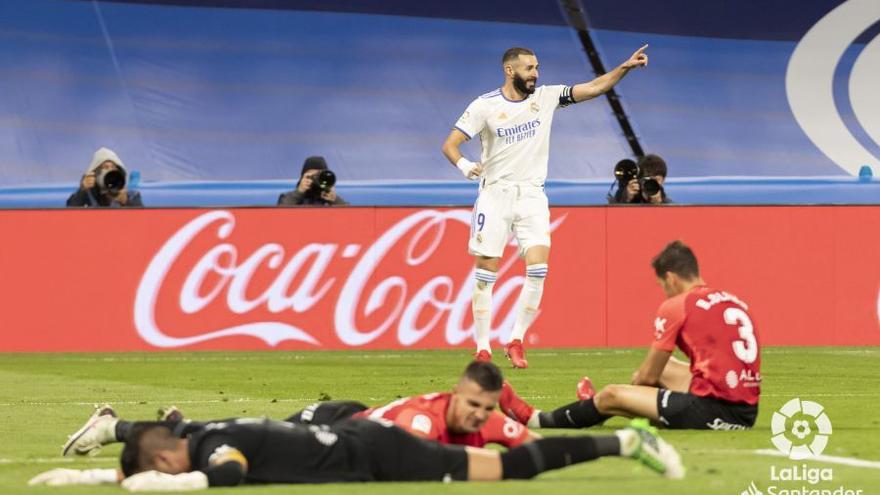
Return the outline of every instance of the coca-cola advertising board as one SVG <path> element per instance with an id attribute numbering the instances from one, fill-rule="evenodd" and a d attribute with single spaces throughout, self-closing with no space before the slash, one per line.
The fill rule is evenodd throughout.
<path id="1" fill-rule="evenodd" d="M 221 210 L 196 209 L 10 210 L 0 212 L 4 241 L 0 250 L 1 351 L 102 351 L 196 349 L 385 349 L 471 347 L 473 324 L 470 310 L 474 269 L 466 248 L 472 214 L 467 209 L 373 208 L 244 208 Z M 880 345 L 880 207 L 734 207 L 552 208 L 553 245 L 542 306 L 526 341 L 530 347 L 645 346 L 652 338 L 654 314 L 663 297 L 649 264 L 652 257 L 670 240 L 682 239 L 695 249 L 706 283 L 748 301 L 764 345 Z M 511 241 L 494 290 L 493 340 L 507 342 L 526 269 Z"/>

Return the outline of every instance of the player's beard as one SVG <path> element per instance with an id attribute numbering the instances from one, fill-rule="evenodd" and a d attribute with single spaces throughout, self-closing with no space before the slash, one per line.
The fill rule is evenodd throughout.
<path id="1" fill-rule="evenodd" d="M 519 76 L 518 74 L 514 73 L 513 82 L 514 87 L 522 94 L 527 95 L 532 95 L 535 91 L 537 80 L 533 80 L 534 86 L 530 87 L 527 85 L 527 81 Z"/>

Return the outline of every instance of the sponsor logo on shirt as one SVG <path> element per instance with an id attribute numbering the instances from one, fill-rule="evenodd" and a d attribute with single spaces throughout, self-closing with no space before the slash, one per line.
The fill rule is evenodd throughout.
<path id="1" fill-rule="evenodd" d="M 729 388 L 733 389 L 736 388 L 739 383 L 738 375 L 734 370 L 730 370 L 726 375 L 726 382 Z"/>
<path id="2" fill-rule="evenodd" d="M 541 125 L 540 119 L 536 119 L 520 124 L 508 127 L 498 127 L 496 130 L 497 137 L 504 138 L 506 144 L 511 144 L 533 137 L 536 133 L 537 128 Z"/>
<path id="3" fill-rule="evenodd" d="M 432 426 L 432 422 L 430 418 L 425 415 L 420 414 L 415 416 L 414 415 L 411 425 L 412 430 L 424 433 L 426 435 L 430 434 Z"/>
<path id="4" fill-rule="evenodd" d="M 668 319 L 657 317 L 654 322 L 655 330 L 655 338 L 659 340 L 663 335 L 665 331 L 665 326 Z"/>

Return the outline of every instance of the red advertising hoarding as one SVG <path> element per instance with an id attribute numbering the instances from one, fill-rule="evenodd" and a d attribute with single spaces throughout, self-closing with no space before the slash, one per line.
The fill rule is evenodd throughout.
<path id="1" fill-rule="evenodd" d="M 254 209 L 92 210 L 1 211 L 0 224 L 5 241 L 0 249 L 0 309 L 0 351 L 105 351 L 187 349 L 385 349 L 471 347 L 473 325 L 470 308 L 473 268 L 466 247 L 471 211 L 463 209 L 376 208 Z M 880 256 L 880 207 L 830 206 L 826 207 L 772 207 L 552 208 L 553 246 L 542 308 L 527 337 L 530 347 L 643 346 L 652 339 L 654 311 L 663 298 L 650 268 L 650 259 L 669 240 L 680 238 L 695 248 L 706 283 L 737 295 L 749 304 L 764 345 L 880 345 Z M 495 288 L 494 339 L 504 343 L 514 320 L 514 305 L 524 278 L 524 267 L 511 244 Z"/>

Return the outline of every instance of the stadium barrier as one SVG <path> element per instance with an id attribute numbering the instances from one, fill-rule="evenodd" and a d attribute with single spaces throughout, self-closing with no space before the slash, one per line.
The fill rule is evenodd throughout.
<path id="1" fill-rule="evenodd" d="M 2 327 L 0 349 L 5 352 L 58 351 L 121 351 L 179 349 L 379 349 L 469 347 L 471 343 L 470 299 L 474 268 L 465 248 L 472 214 L 466 209 L 384 208 L 304 209 L 253 208 L 249 209 L 40 210 L 0 211 L 0 230 L 6 240 L 0 252 Z M 643 346 L 652 339 L 655 309 L 663 298 L 648 263 L 667 241 L 680 238 L 695 248 L 708 284 L 734 293 L 749 304 L 764 345 L 880 345 L 880 260 L 875 253 L 880 237 L 880 206 L 705 207 L 651 208 L 561 207 L 552 209 L 553 248 L 543 305 L 529 336 L 530 347 Z M 503 341 L 512 324 L 514 304 L 525 272 L 511 244 L 495 290 L 496 306 L 493 337 Z"/>

